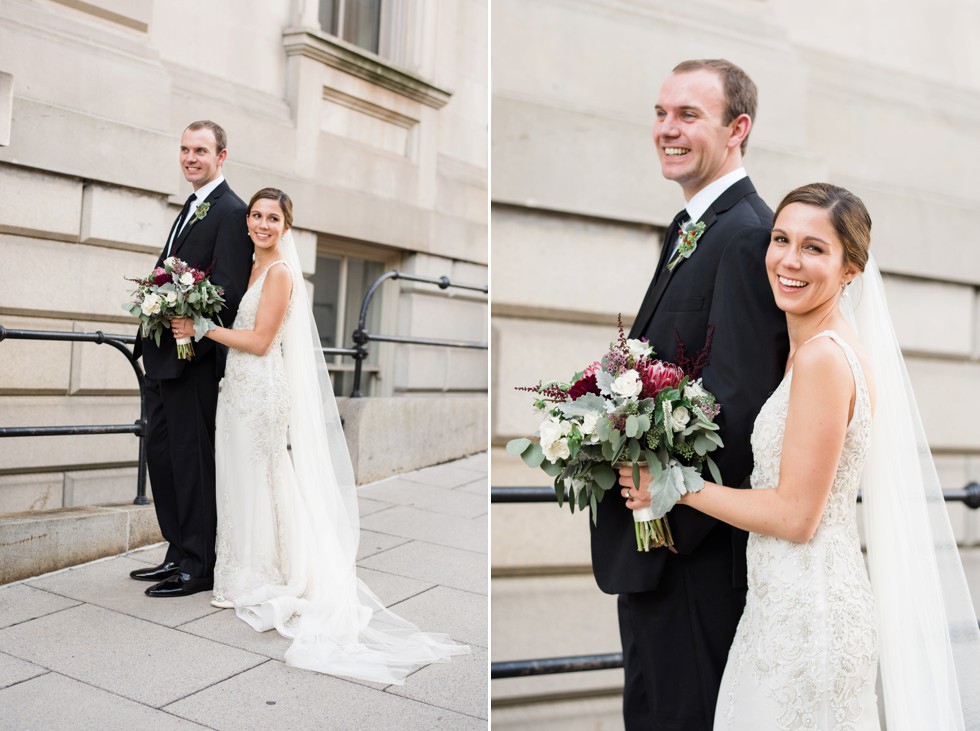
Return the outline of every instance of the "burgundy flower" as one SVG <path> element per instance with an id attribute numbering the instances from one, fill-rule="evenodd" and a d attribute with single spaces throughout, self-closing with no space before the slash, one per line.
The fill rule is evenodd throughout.
<path id="1" fill-rule="evenodd" d="M 206 278 L 206 274 L 202 271 L 198 270 L 192 270 L 194 274 L 194 280 L 196 284 L 202 281 Z"/>
<path id="2" fill-rule="evenodd" d="M 592 393 L 596 395 L 600 395 L 600 391 L 597 385 L 596 378 L 594 373 L 585 376 L 571 386 L 568 392 L 568 397 L 573 400 L 579 398 L 587 393 Z"/>
<path id="3" fill-rule="evenodd" d="M 163 267 L 158 267 L 153 270 L 150 277 L 153 283 L 158 286 L 162 285 L 170 281 L 170 276 Z"/>
<path id="4" fill-rule="evenodd" d="M 661 391 L 667 388 L 673 388 L 679 385 L 684 376 L 683 370 L 677 366 L 658 360 L 645 361 L 638 364 L 636 369 L 640 375 L 643 386 L 641 398 L 650 398 L 655 396 Z"/>

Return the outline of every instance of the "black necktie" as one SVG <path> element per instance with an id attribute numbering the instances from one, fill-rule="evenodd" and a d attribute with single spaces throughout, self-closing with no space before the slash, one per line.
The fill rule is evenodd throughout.
<path id="1" fill-rule="evenodd" d="M 183 223 L 189 212 L 191 205 L 197 197 L 195 192 L 189 196 L 175 222 L 171 238 L 168 242 L 165 257 L 169 257 L 174 244 L 179 236 L 183 227 Z"/>
<path id="2" fill-rule="evenodd" d="M 679 233 L 683 224 L 688 220 L 689 216 L 686 207 L 676 215 L 667 230 L 663 245 L 667 252 L 667 256 L 664 263 L 664 270 L 671 259 L 673 255 Z"/>

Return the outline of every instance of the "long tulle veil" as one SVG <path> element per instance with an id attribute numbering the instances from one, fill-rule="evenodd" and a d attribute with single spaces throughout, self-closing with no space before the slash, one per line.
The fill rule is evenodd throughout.
<path id="1" fill-rule="evenodd" d="M 861 484 L 870 576 L 878 609 L 881 677 L 887 728 L 891 731 L 931 729 L 980 729 L 980 632 L 942 492 L 900 348 L 889 315 L 880 273 L 873 257 L 847 296 L 841 298 L 843 312 L 854 324 L 870 358 L 877 400 L 868 456 Z"/>
<path id="2" fill-rule="evenodd" d="M 377 682 L 401 684 L 412 666 L 446 660 L 451 656 L 470 652 L 469 647 L 452 642 L 446 635 L 422 632 L 414 625 L 388 610 L 357 576 L 355 562 L 359 537 L 359 521 L 353 469 L 293 236 L 287 231 L 280 241 L 280 257 L 286 261 L 293 278 L 292 300 L 283 333 L 282 346 L 289 401 L 288 432 L 293 466 L 306 522 L 294 529 L 303 533 L 302 550 L 289 557 L 290 573 L 286 586 L 268 586 L 235 603 L 237 615 L 259 630 L 274 628 L 293 641 L 285 656 L 287 664 L 327 673 L 351 676 Z"/>

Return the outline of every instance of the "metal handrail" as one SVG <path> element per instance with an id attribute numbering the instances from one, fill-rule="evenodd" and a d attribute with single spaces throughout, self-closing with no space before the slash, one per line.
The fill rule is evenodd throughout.
<path id="1" fill-rule="evenodd" d="M 138 460 L 137 495 L 133 504 L 142 505 L 150 504 L 146 494 L 146 457 L 145 434 L 147 425 L 144 374 L 133 352 L 126 345 L 135 343 L 135 335 L 107 335 L 100 331 L 88 333 L 24 330 L 13 330 L 0 326 L 0 342 L 6 339 L 38 340 L 68 342 L 93 342 L 97 344 L 108 344 L 126 356 L 137 378 L 140 398 L 140 418 L 132 424 L 110 425 L 49 426 L 23 427 L 0 427 L 0 437 L 56 436 L 94 434 L 135 434 L 138 438 Z"/>
<path id="2" fill-rule="evenodd" d="M 618 669 L 623 667 L 623 653 L 608 653 L 606 654 L 541 658 L 495 662 L 491 663 L 491 679 L 522 677 L 606 669 Z M 556 493 L 553 487 L 519 486 L 517 487 L 491 487 L 491 503 L 511 504 L 556 502 Z M 971 509 L 980 509 L 980 483 L 971 482 L 961 489 L 944 490 L 944 501 L 949 502 L 962 502 Z M 861 501 L 860 493 L 856 500 Z"/>
<path id="3" fill-rule="evenodd" d="M 399 279 L 437 285 L 442 291 L 450 287 L 488 293 L 488 285 L 472 285 L 455 283 L 445 276 L 435 278 L 404 273 L 397 270 L 391 270 L 379 276 L 369 288 L 363 299 L 357 327 L 352 336 L 355 351 L 351 354 L 355 361 L 354 377 L 351 398 L 358 398 L 362 396 L 360 388 L 363 364 L 369 353 L 366 346 L 371 341 L 444 347 L 467 348 L 488 350 L 488 344 L 474 341 L 446 340 L 427 338 L 373 334 L 366 331 L 366 325 L 368 310 L 376 290 L 386 281 Z"/>

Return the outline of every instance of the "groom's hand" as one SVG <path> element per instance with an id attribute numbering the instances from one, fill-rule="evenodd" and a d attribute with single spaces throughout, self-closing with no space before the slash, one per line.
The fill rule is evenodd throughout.
<path id="1" fill-rule="evenodd" d="M 633 510 L 649 507 L 651 503 L 651 496 L 649 490 L 649 485 L 652 480 L 649 470 L 644 466 L 639 466 L 639 474 L 640 482 L 639 487 L 634 486 L 632 466 L 620 467 L 619 483 L 621 487 L 621 495 L 626 499 L 626 507 Z"/>
<path id="2" fill-rule="evenodd" d="M 171 326 L 172 332 L 175 338 L 189 337 L 193 337 L 195 333 L 194 321 L 190 318 L 176 317 L 171 320 Z"/>

